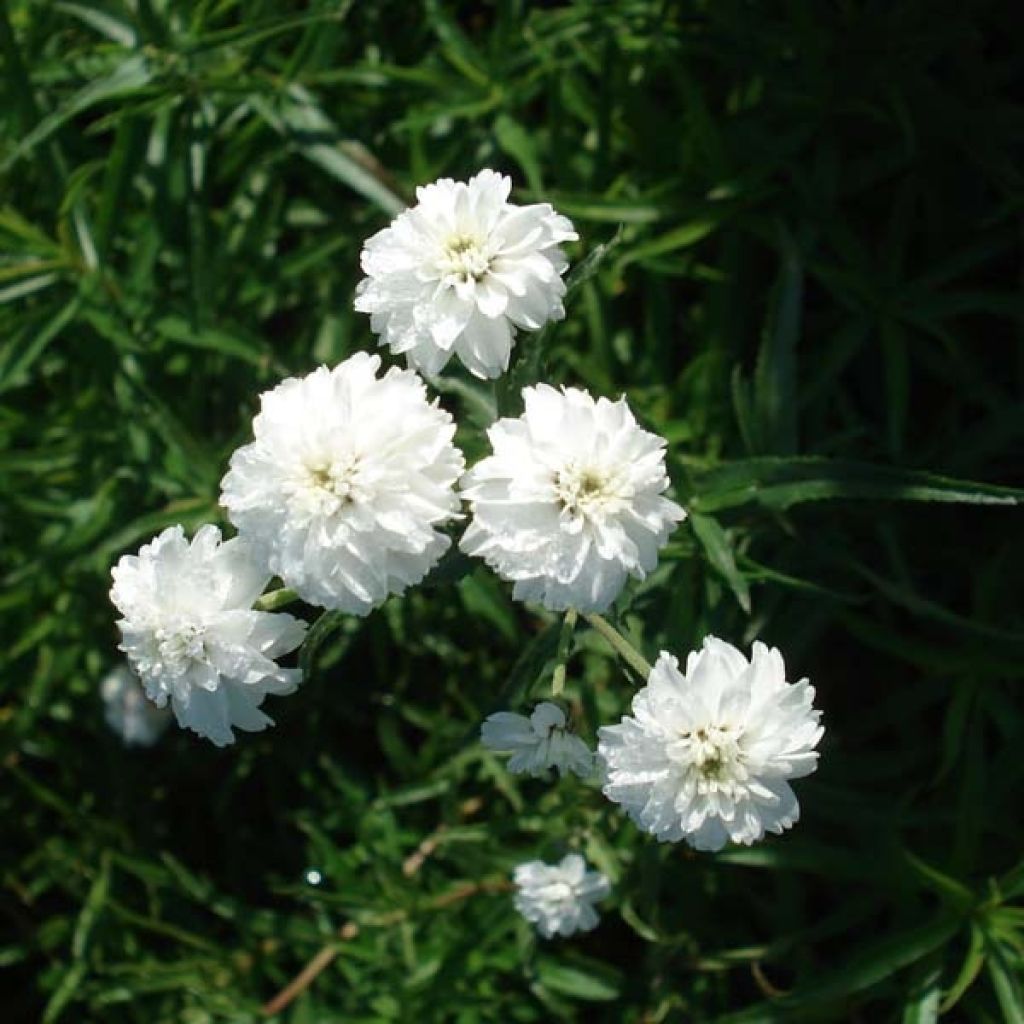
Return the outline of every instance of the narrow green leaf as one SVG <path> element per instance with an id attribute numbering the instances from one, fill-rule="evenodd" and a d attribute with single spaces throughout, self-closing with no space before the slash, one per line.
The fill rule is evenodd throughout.
<path id="1" fill-rule="evenodd" d="M 311 94 L 297 85 L 291 87 L 278 104 L 273 105 L 262 97 L 252 97 L 252 107 L 275 131 L 291 140 L 302 155 L 337 180 L 374 203 L 391 217 L 407 208 L 405 201 L 384 181 L 367 151 L 357 143 L 339 139 L 337 129 L 315 103 Z"/>
<path id="2" fill-rule="evenodd" d="M 712 512 L 755 502 L 769 508 L 784 509 L 802 502 L 841 499 L 908 501 L 928 501 L 1011 506 L 1024 505 L 1024 489 L 953 479 L 921 471 L 817 457 L 798 457 L 786 459 L 762 458 L 732 462 L 693 472 L 694 490 L 687 505 L 697 512 Z"/>
<path id="3" fill-rule="evenodd" d="M 739 1013 L 722 1018 L 722 1024 L 751 1024 L 764 1020 L 766 1014 L 774 1015 L 839 1002 L 870 989 L 899 971 L 921 960 L 944 945 L 961 926 L 957 920 L 943 916 L 929 923 L 895 932 L 869 944 L 845 958 L 845 962 L 836 970 L 825 972 L 781 997 L 759 1004 Z"/>
<path id="4" fill-rule="evenodd" d="M 171 315 L 160 318 L 154 326 L 158 334 L 171 341 L 188 346 L 214 351 L 260 366 L 265 366 L 270 357 L 269 348 L 259 342 L 241 339 L 220 328 L 202 327 L 195 330 L 185 317 Z"/>
<path id="5" fill-rule="evenodd" d="M 539 962 L 538 975 L 541 984 L 552 991 L 571 998 L 586 1001 L 608 1001 L 616 999 L 621 992 L 622 982 L 621 976 L 606 964 L 596 960 L 577 965 L 544 958 Z"/>
<path id="6" fill-rule="evenodd" d="M 1009 946 L 992 934 L 987 934 L 985 943 L 987 952 L 986 967 L 1006 1024 L 1024 1024 L 1024 986 L 1021 981 L 1024 974 L 1024 962 Z"/>
<path id="7" fill-rule="evenodd" d="M 72 941 L 72 957 L 79 962 L 85 957 L 91 933 L 107 902 L 110 887 L 111 863 L 110 853 L 105 851 L 100 860 L 100 866 L 78 918 Z"/>
<path id="8" fill-rule="evenodd" d="M 956 1005 L 978 977 L 985 960 L 985 941 L 982 929 L 973 923 L 970 930 L 970 941 L 966 955 L 956 978 L 943 997 L 939 1010 L 940 1014 L 945 1014 Z"/>
<path id="9" fill-rule="evenodd" d="M 728 584 L 741 608 L 749 614 L 751 607 L 749 586 L 746 579 L 737 567 L 731 543 L 726 533 L 714 518 L 700 514 L 691 514 L 689 519 L 694 532 L 709 562 Z"/>
<path id="10" fill-rule="evenodd" d="M 941 974 L 941 962 L 939 958 L 933 957 L 921 963 L 915 972 L 903 1006 L 901 1024 L 934 1024 L 938 1019 L 941 994 L 940 982 Z"/>
<path id="11" fill-rule="evenodd" d="M 543 181 L 540 162 L 533 137 L 521 124 L 506 113 L 501 113 L 494 122 L 495 137 L 502 150 L 519 164 L 525 175 L 530 188 L 539 191 L 543 190 Z"/>
<path id="12" fill-rule="evenodd" d="M 142 54 L 135 54 L 125 59 L 109 74 L 97 77 L 54 111 L 46 116 L 16 144 L 0 165 L 0 173 L 4 173 L 67 122 L 80 113 L 100 103 L 138 91 L 151 82 L 152 74 L 147 60 Z"/>

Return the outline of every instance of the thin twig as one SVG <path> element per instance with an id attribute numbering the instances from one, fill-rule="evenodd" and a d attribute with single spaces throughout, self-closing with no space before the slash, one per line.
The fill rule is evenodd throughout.
<path id="1" fill-rule="evenodd" d="M 341 951 L 343 943 L 353 939 L 360 933 L 360 926 L 350 920 L 340 929 L 338 939 L 326 943 L 296 976 L 276 995 L 261 1007 L 263 1014 L 267 1016 L 278 1014 L 303 993 L 332 962 Z M 435 897 L 426 904 L 426 909 L 437 910 L 452 905 L 478 893 L 506 891 L 512 887 L 508 880 L 499 878 L 477 882 L 467 882 Z M 407 920 L 408 914 L 401 910 L 397 910 L 365 923 L 367 927 L 387 927 Z"/>
<path id="2" fill-rule="evenodd" d="M 293 980 L 272 999 L 263 1006 L 262 1011 L 266 1016 L 273 1016 L 280 1012 L 312 984 L 322 971 L 326 969 L 337 955 L 340 950 L 339 944 L 331 944 L 323 947 L 307 964 Z"/>

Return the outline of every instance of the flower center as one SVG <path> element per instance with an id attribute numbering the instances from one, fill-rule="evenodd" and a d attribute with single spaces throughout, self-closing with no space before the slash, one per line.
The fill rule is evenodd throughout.
<path id="1" fill-rule="evenodd" d="M 332 461 L 323 461 L 310 464 L 304 467 L 305 473 L 304 485 L 298 489 L 305 492 L 310 503 L 320 512 L 329 515 L 354 502 L 360 497 L 359 476 L 359 461 L 354 455 Z"/>
<path id="2" fill-rule="evenodd" d="M 608 514 L 623 497 L 620 487 L 613 476 L 592 467 L 581 467 L 571 463 L 560 471 L 555 480 L 555 490 L 558 503 L 571 517 L 592 519 Z"/>
<path id="3" fill-rule="evenodd" d="M 440 263 L 440 268 L 443 280 L 450 285 L 472 281 L 480 281 L 487 273 L 490 267 L 490 259 L 483 250 L 478 240 L 468 235 L 459 234 L 450 237 L 444 248 Z"/>
<path id="4" fill-rule="evenodd" d="M 734 793 L 747 777 L 746 756 L 739 743 L 740 736 L 736 729 L 728 725 L 707 725 L 691 731 L 685 730 L 679 733 L 681 742 L 677 750 L 678 759 L 687 764 L 697 775 L 699 792 L 721 791 L 728 794 Z"/>
<path id="5" fill-rule="evenodd" d="M 167 670 L 173 674 L 183 674 L 191 664 L 205 658 L 205 634 L 202 627 L 190 623 L 172 628 L 157 628 L 154 633 L 158 655 Z"/>
<path id="6" fill-rule="evenodd" d="M 574 900 L 574 891 L 572 886 L 568 882 L 559 880 L 549 882 L 544 886 L 543 897 L 553 903 L 564 904 L 571 904 Z"/>

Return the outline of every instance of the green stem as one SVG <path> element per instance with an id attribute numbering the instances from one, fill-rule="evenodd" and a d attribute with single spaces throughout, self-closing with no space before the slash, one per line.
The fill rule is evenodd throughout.
<path id="1" fill-rule="evenodd" d="M 606 620 L 602 616 L 592 613 L 585 614 L 585 618 L 596 631 L 600 633 L 621 658 L 646 681 L 653 668 L 633 645 Z"/>
<path id="2" fill-rule="evenodd" d="M 273 611 L 292 603 L 298 599 L 296 592 L 288 588 L 281 588 L 263 594 L 254 604 L 254 609 L 258 611 Z"/>
<path id="3" fill-rule="evenodd" d="M 566 613 L 559 636 L 557 651 L 557 662 L 552 679 L 552 696 L 559 696 L 564 688 L 570 645 L 577 620 L 578 612 L 574 609 L 569 609 Z"/>

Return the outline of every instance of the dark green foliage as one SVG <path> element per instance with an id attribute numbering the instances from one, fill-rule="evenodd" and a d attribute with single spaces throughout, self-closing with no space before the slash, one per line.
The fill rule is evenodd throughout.
<path id="1" fill-rule="evenodd" d="M 1021 819 L 1024 647 L 1024 369 L 1021 225 L 1024 111 L 1016 4 L 935 0 L 518 2 L 201 0 L 0 1 L 0 620 L 3 624 L 0 951 L 4 1021 L 249 1021 L 325 945 L 327 967 L 276 1019 L 291 1021 L 838 1021 L 1024 1020 L 1024 869 Z M 451 371 L 442 400 L 465 423 L 478 428 L 537 374 L 629 398 L 647 425 L 670 439 L 672 479 L 694 518 L 679 529 L 655 578 L 626 592 L 614 617 L 647 653 L 690 650 L 709 631 L 746 646 L 755 635 L 781 647 L 794 676 L 811 676 L 828 726 L 818 774 L 797 784 L 804 820 L 790 835 L 711 857 L 647 841 L 585 784 L 517 782 L 474 742 L 482 715 L 548 689 L 560 630 L 510 601 L 507 587 L 454 558 L 423 588 L 363 620 L 324 621 L 302 690 L 268 706 L 279 725 L 223 751 L 177 731 L 150 751 L 125 751 L 104 726 L 96 686 L 117 658 L 108 566 L 168 523 L 218 521 L 218 481 L 265 387 L 375 343 L 351 304 L 360 246 L 423 182 L 488 166 L 510 171 L 520 199 L 550 200 L 581 232 L 573 262 L 615 241 L 579 278 L 565 322 L 520 346 L 523 367 L 494 391 Z M 578 847 L 616 882 L 600 931 L 572 942 L 535 943 L 503 887 L 515 862 Z M 595 633 L 578 628 L 565 689 L 587 736 L 625 709 L 634 685 Z M 477 431 L 463 432 L 470 461 L 480 455 Z"/>

